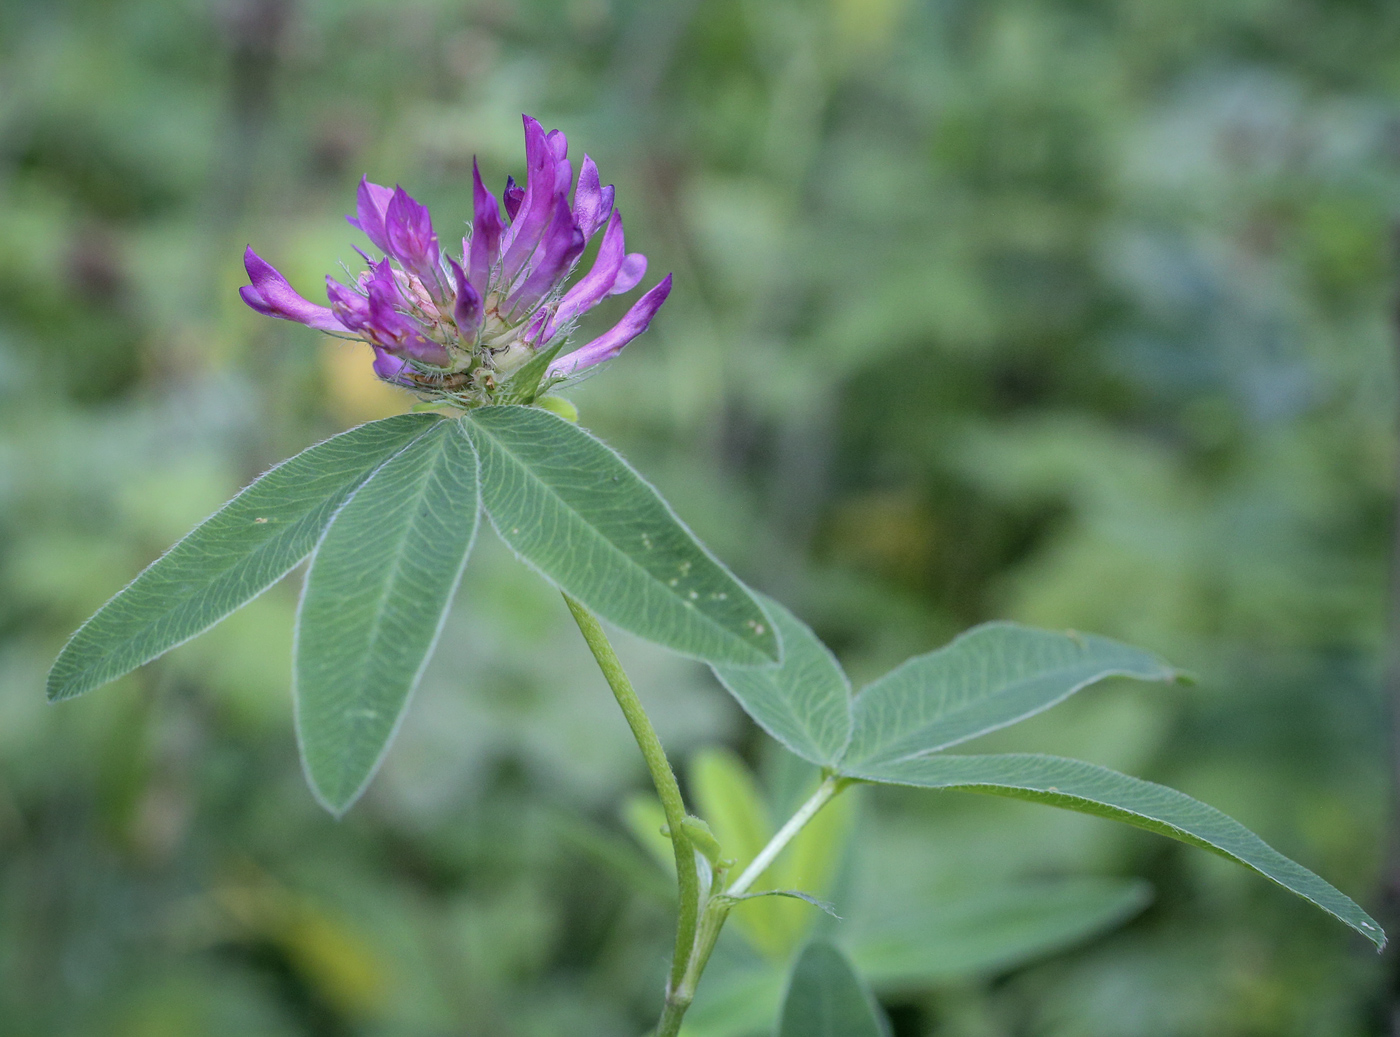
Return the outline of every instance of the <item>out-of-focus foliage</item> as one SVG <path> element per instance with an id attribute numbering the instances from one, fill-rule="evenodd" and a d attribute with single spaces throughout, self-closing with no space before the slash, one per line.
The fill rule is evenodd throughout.
<path id="1" fill-rule="evenodd" d="M 339 823 L 315 807 L 297 768 L 287 693 L 294 586 L 278 586 L 219 628 L 113 687 L 60 708 L 43 703 L 42 674 L 69 631 L 145 563 L 264 467 L 351 423 L 403 409 L 406 399 L 371 380 L 364 352 L 252 313 L 238 301 L 239 255 L 250 241 L 310 296 L 356 240 L 341 218 L 362 172 L 429 201 L 444 235 L 469 212 L 471 155 L 493 184 L 520 170 L 520 111 L 565 129 L 615 183 L 630 237 L 677 286 L 652 331 L 574 395 L 586 424 L 623 449 L 736 571 L 810 620 L 860 681 L 986 617 L 1097 631 L 1149 647 L 1201 676 L 1196 689 L 1104 688 L 976 749 L 1046 748 L 1165 781 L 1221 807 L 1373 909 L 1377 902 L 1387 804 L 1380 668 L 1394 447 L 1387 235 L 1397 204 L 1397 6 L 1377 0 L 715 0 L 648 4 L 635 0 L 3 0 L 0 4 L 0 1032 L 20 1034 L 622 1034 L 652 1019 L 670 934 L 664 882 L 612 805 L 645 780 L 635 752 L 558 599 L 498 547 L 484 542 L 404 730 L 367 799 Z M 1380 1031 L 1382 967 L 1359 938 L 1242 870 L 1152 836 L 1026 805 L 909 792 L 867 796 L 850 870 L 883 896 L 956 903 L 1014 881 L 1141 874 L 1157 885 L 1155 905 L 1121 931 L 1054 959 L 901 991 L 890 1005 L 898 1035 L 1353 1035 Z M 775 755 L 698 667 L 630 642 L 625 658 L 674 755 L 724 740 L 766 773 L 775 805 L 790 793 Z"/>

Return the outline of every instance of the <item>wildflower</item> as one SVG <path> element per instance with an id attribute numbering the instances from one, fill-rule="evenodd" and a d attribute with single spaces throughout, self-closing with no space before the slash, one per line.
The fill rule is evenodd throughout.
<path id="1" fill-rule="evenodd" d="M 284 277 L 249 247 L 243 260 L 251 283 L 239 290 L 244 301 L 258 312 L 368 342 L 375 352 L 374 369 L 379 378 L 428 395 L 467 405 L 492 402 L 498 384 L 537 353 L 568 339 L 579 318 L 606 298 L 634 290 L 646 274 L 646 256 L 626 252 L 622 220 L 614 205 L 614 187 L 602 185 L 596 164 L 585 154 L 575 183 L 564 134 L 524 116 L 527 171 L 524 187 L 508 177 L 502 205 L 486 187 L 473 163 L 473 220 L 459 259 L 442 250 L 428 210 L 399 187 L 392 189 L 362 179 L 357 195 L 356 215 L 348 218 L 384 256 L 376 261 L 364 255 L 369 267 L 349 286 L 327 277 L 328 307 L 315 304 L 296 293 Z M 612 329 L 550 362 L 545 379 L 560 381 L 616 356 L 625 345 L 644 331 L 670 292 L 670 274 L 640 297 Z M 567 284 L 589 242 L 601 231 L 602 236 L 592 268 L 571 287 Z"/>

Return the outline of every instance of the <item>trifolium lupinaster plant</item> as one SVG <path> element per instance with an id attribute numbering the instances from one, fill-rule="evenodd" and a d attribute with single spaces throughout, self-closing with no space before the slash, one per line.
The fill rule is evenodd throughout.
<path id="1" fill-rule="evenodd" d="M 573 406 L 553 393 L 620 353 L 653 320 L 672 286 L 669 275 L 641 294 L 616 325 L 573 347 L 575 326 L 601 300 L 640 288 L 647 260 L 626 250 L 614 193 L 585 154 L 575 180 L 565 135 L 526 117 L 524 186 L 509 179 L 499 202 L 474 170 L 474 214 L 459 253 L 441 243 L 428 212 L 404 191 L 361 181 L 354 223 L 375 250 L 350 284 L 327 278 L 328 307 L 307 300 L 250 248 L 243 299 L 258 312 L 368 343 L 376 375 L 420 398 L 413 410 L 335 435 L 269 470 L 142 572 L 72 636 L 48 676 L 50 699 L 68 699 L 124 675 L 214 625 L 310 557 L 298 613 L 292 679 L 296 732 L 311 791 L 328 810 L 341 815 L 360 797 L 386 752 L 439 634 L 484 514 L 515 553 L 561 594 L 638 741 L 660 803 L 656 813 L 677 884 L 676 942 L 654 1034 L 675 1037 L 731 911 L 742 933 L 755 933 L 756 899 L 779 894 L 818 902 L 830 889 L 788 888 L 791 855 L 825 807 L 851 787 L 878 784 L 988 793 L 1107 817 L 1178 839 L 1240 863 L 1318 906 L 1381 947 L 1383 931 L 1357 904 L 1220 812 L 1181 793 L 1089 763 L 1040 754 L 956 755 L 944 750 L 1047 710 L 1088 685 L 1112 676 L 1172 683 L 1180 674 L 1153 654 L 1101 637 L 994 621 L 906 662 L 856 693 L 830 651 L 788 609 L 746 587 L 698 541 L 667 503 L 618 454 L 578 425 Z M 600 621 L 707 664 L 748 715 L 811 771 L 799 806 L 757 846 L 688 811 L 671 765 Z M 767 947 L 772 983 L 749 984 L 748 1033 L 776 1025 L 781 1035 L 886 1032 L 863 976 L 880 980 L 880 964 L 827 919 L 818 938 Z M 585 273 L 573 279 L 592 240 L 601 237 Z"/>

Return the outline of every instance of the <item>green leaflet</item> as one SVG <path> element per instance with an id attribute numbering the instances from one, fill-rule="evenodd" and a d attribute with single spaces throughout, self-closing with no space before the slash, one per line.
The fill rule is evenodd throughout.
<path id="1" fill-rule="evenodd" d="M 157 559 L 86 622 L 64 647 L 49 675 L 47 689 L 50 700 L 68 699 L 114 680 L 206 630 L 276 582 L 311 552 L 334 513 L 380 465 L 416 440 L 441 419 L 431 414 L 405 414 L 359 426 L 307 449 L 268 471 Z"/>
<path id="2" fill-rule="evenodd" d="M 870 766 L 942 749 L 1011 724 L 1049 708 L 1089 684 L 1117 674 L 1147 680 L 1172 680 L 1177 673 L 1153 654 L 1102 637 L 1044 631 L 1004 622 L 993 622 L 969 630 L 941 649 L 909 660 L 863 689 L 854 701 L 855 729 L 842 767 Z"/>
<path id="3" fill-rule="evenodd" d="M 975 756 L 933 756 L 854 766 L 845 770 L 850 776 L 876 782 L 979 792 L 1039 802 L 1109 818 L 1162 834 L 1219 854 L 1249 867 L 1323 909 L 1371 940 L 1380 949 L 1386 942 L 1381 928 L 1359 906 L 1320 877 L 1274 850 L 1248 829 L 1221 812 L 1171 788 L 1136 779 L 1087 762 L 1035 754 Z"/>
<path id="4" fill-rule="evenodd" d="M 506 403 L 527 405 L 533 403 L 544 380 L 549 365 L 559 353 L 567 340 L 561 337 L 536 354 L 516 372 L 511 377 L 502 387 L 500 397 Z"/>
<path id="5" fill-rule="evenodd" d="M 778 1037 L 887 1037 L 889 1030 L 873 997 L 842 952 L 834 944 L 818 940 L 808 945 L 795 964 L 784 1000 L 777 1033 Z"/>
<path id="6" fill-rule="evenodd" d="M 516 553 L 592 611 L 617 626 L 683 654 L 720 664 L 762 666 L 780 660 L 780 642 L 766 614 L 746 589 L 698 542 L 657 493 L 612 450 L 578 426 L 537 408 L 496 406 L 474 409 L 463 419 L 480 458 L 483 501 L 496 529 Z"/>
<path id="7" fill-rule="evenodd" d="M 356 800 L 382 759 L 437 638 L 475 536 L 479 515 L 478 468 L 473 450 L 458 421 L 443 421 L 383 466 L 336 515 L 313 556 L 299 610 L 294 663 L 294 692 L 298 735 L 308 776 L 319 799 L 332 811 L 340 814 Z"/>
<path id="8" fill-rule="evenodd" d="M 713 665 L 716 676 L 746 711 L 766 731 L 795 754 L 811 762 L 828 767 L 836 766 L 851 737 L 852 724 L 850 683 L 828 648 L 810 630 L 781 604 L 763 596 L 762 601 L 780 633 L 784 655 L 782 666 L 759 669 Z"/>

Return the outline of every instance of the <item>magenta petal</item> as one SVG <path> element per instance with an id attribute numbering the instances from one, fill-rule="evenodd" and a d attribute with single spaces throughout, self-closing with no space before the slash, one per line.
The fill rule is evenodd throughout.
<path id="1" fill-rule="evenodd" d="M 453 310 L 454 320 L 459 330 L 465 337 L 473 338 L 480 327 L 484 317 L 482 298 L 470 282 L 462 267 L 449 256 L 447 261 L 451 270 L 455 284 L 456 293 Z"/>
<path id="2" fill-rule="evenodd" d="M 614 190 L 610 184 L 606 189 L 601 186 L 598 170 L 592 159 L 585 153 L 575 191 L 574 216 L 585 236 L 585 241 L 590 240 L 600 227 L 606 224 L 612 211 Z"/>
<path id="3" fill-rule="evenodd" d="M 549 141 L 539 123 L 525 115 L 527 166 L 527 183 L 518 214 L 503 239 L 503 284 L 507 285 L 514 281 L 535 249 L 553 214 L 555 206 L 557 164 Z"/>
<path id="4" fill-rule="evenodd" d="M 248 247 L 244 258 L 245 268 L 252 284 L 240 288 L 240 296 L 250 307 L 263 314 L 283 319 L 295 321 L 323 331 L 343 333 L 348 330 L 335 316 L 330 308 L 314 304 L 297 293 L 280 273 Z"/>
<path id="5" fill-rule="evenodd" d="M 401 302 L 401 295 L 390 263 L 386 258 L 372 268 L 372 274 L 362 279 L 362 285 L 368 293 L 367 305 L 368 312 L 361 330 L 376 344 L 397 355 L 410 357 L 433 365 L 444 366 L 450 361 L 445 347 L 425 336 L 417 322 L 396 308 Z"/>
<path id="6" fill-rule="evenodd" d="M 567 136 L 560 130 L 556 129 L 549 132 L 546 138 L 555 161 L 562 161 L 566 159 L 568 147 Z"/>
<path id="7" fill-rule="evenodd" d="M 427 207 L 413 199 L 399 186 L 394 192 L 385 215 L 385 226 L 391 253 L 407 270 L 415 275 L 436 298 L 444 298 L 446 293 L 441 283 L 438 242 Z"/>
<path id="8" fill-rule="evenodd" d="M 619 213 L 613 212 L 592 268 L 563 297 L 546 332 L 546 339 L 551 338 L 557 329 L 564 326 L 597 304 L 609 294 L 625 260 L 625 243 L 622 221 Z"/>
<path id="9" fill-rule="evenodd" d="M 532 307 L 547 294 L 569 273 L 584 247 L 583 233 L 573 220 L 573 216 L 563 193 L 555 198 L 555 210 L 535 258 L 531 271 L 521 286 L 508 300 L 509 310 Z"/>
<path id="10" fill-rule="evenodd" d="M 474 159 L 473 166 L 473 188 L 474 214 L 472 234 L 467 256 L 468 279 L 481 297 L 485 296 L 490 286 L 489 282 L 491 269 L 499 259 L 501 238 L 504 228 L 496 199 L 484 186 Z"/>
<path id="11" fill-rule="evenodd" d="M 646 256 L 639 253 L 633 253 L 626 256 L 622 263 L 617 276 L 608 293 L 610 295 L 617 295 L 624 294 L 639 284 L 645 275 L 648 264 Z"/>
<path id="12" fill-rule="evenodd" d="M 507 184 L 503 196 L 503 202 L 508 220 L 512 221 L 516 218 L 524 196 L 524 189 L 517 185 L 512 176 L 507 176 Z"/>
<path id="13" fill-rule="evenodd" d="M 386 381 L 397 384 L 404 384 L 400 377 L 408 365 L 405 360 L 388 352 L 377 344 L 371 344 L 375 354 L 373 369 L 378 377 Z"/>
<path id="14" fill-rule="evenodd" d="M 551 362 L 547 372 L 547 376 L 566 376 L 613 358 L 632 340 L 645 331 L 671 290 L 672 278 L 669 273 L 662 281 L 641 297 L 612 329 L 576 350 Z"/>
<path id="15" fill-rule="evenodd" d="M 331 307 L 337 318 L 351 331 L 358 331 L 367 325 L 369 314 L 369 304 L 367 298 L 359 293 L 327 276 L 327 293 L 331 303 Z"/>
<path id="16" fill-rule="evenodd" d="M 375 246 L 385 253 L 390 252 L 389 238 L 386 233 L 385 222 L 385 214 L 394 193 L 391 189 L 368 181 L 367 177 L 363 177 L 357 192 L 357 218 L 346 217 L 349 222 L 364 232 Z"/>

